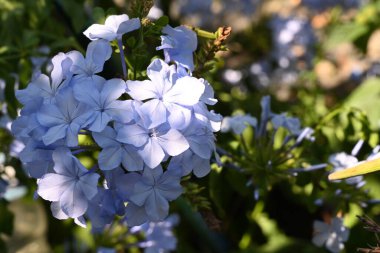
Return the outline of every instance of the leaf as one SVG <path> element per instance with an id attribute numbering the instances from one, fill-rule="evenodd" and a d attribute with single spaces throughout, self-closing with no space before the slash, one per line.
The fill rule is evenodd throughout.
<path id="1" fill-rule="evenodd" d="M 155 24 L 158 26 L 162 27 L 166 26 L 169 22 L 169 18 L 166 16 L 162 16 L 157 20 L 156 19 Z"/>
<path id="2" fill-rule="evenodd" d="M 369 28 L 366 26 L 361 24 L 353 23 L 347 23 L 349 24 L 345 24 L 334 27 L 325 45 L 326 50 L 327 49 L 331 49 L 344 42 L 352 42 L 354 41 L 368 32 Z"/>
<path id="3" fill-rule="evenodd" d="M 370 123 L 370 127 L 376 130 L 380 128 L 380 79 L 378 78 L 372 78 L 367 80 L 354 90 L 352 94 L 345 100 L 344 106 L 357 108 L 363 110 L 367 115 Z"/>

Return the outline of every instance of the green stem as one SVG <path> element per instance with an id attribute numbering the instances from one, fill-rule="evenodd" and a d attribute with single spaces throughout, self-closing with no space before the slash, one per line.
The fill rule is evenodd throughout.
<path id="1" fill-rule="evenodd" d="M 215 33 L 206 31 L 198 28 L 192 27 L 189 28 L 192 29 L 197 35 L 197 36 L 209 39 L 217 39 L 217 37 Z"/>
<path id="2" fill-rule="evenodd" d="M 315 128 L 315 130 L 316 132 L 321 129 L 324 124 L 332 119 L 341 112 L 344 108 L 340 107 L 338 107 L 338 108 L 332 111 L 322 118 L 319 123 Z"/>

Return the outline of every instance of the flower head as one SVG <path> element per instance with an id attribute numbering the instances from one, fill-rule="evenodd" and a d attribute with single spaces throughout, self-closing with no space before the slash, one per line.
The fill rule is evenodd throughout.
<path id="1" fill-rule="evenodd" d="M 129 19 L 129 15 L 124 14 L 120 15 L 112 15 L 107 18 L 104 25 L 98 24 L 94 24 L 90 26 L 87 30 L 82 33 L 91 40 L 104 39 L 108 41 L 112 41 L 116 39 L 119 40 L 121 39 L 123 34 L 127 33 L 140 28 L 141 24 L 139 19 L 135 18 Z"/>
<path id="2" fill-rule="evenodd" d="M 349 230 L 343 226 L 343 220 L 337 217 L 332 219 L 330 224 L 325 223 L 320 221 L 314 221 L 313 228 L 314 226 L 314 235 L 312 241 L 314 244 L 320 247 L 325 245 L 327 249 L 331 252 L 336 253 L 340 252 L 344 247 L 343 242 L 347 241 L 349 234 Z"/>
<path id="3" fill-rule="evenodd" d="M 193 71 L 194 69 L 193 57 L 193 53 L 197 47 L 197 37 L 195 33 L 191 30 L 183 26 L 179 26 L 174 28 L 168 25 L 163 28 L 162 32 L 167 35 L 161 36 L 162 41 L 161 46 L 157 47 L 157 50 L 164 50 L 165 60 L 167 62 L 173 61 L 181 66 Z"/>

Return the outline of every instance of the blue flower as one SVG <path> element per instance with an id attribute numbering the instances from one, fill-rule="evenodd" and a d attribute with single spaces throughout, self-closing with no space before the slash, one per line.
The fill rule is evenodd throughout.
<path id="1" fill-rule="evenodd" d="M 175 128 L 181 128 L 185 127 L 189 124 L 191 117 L 191 110 L 187 107 L 195 105 L 198 103 L 205 89 L 205 85 L 198 79 L 188 76 L 179 77 L 175 69 L 175 66 L 170 66 L 161 60 L 156 59 L 148 66 L 147 73 L 150 80 L 140 81 L 127 81 L 127 93 L 134 99 L 140 101 L 149 100 L 141 106 L 141 111 L 145 113 L 149 122 L 148 127 L 155 127 L 169 120 L 170 125 Z"/>
<path id="2" fill-rule="evenodd" d="M 86 55 L 85 59 L 80 52 L 76 51 L 72 51 L 65 54 L 72 60 L 72 64 L 70 69 L 73 74 L 76 74 L 75 80 L 86 78 L 90 78 L 91 80 L 94 78 L 100 78 L 93 76 L 97 73 L 101 72 L 103 69 L 104 63 L 110 58 L 112 53 L 112 49 L 108 41 L 102 40 L 98 40 L 90 43 L 87 48 Z"/>
<path id="3" fill-rule="evenodd" d="M 249 115 L 234 115 L 236 116 L 229 117 L 225 117 L 222 122 L 221 128 L 221 132 L 225 132 L 233 130 L 232 131 L 233 133 L 238 135 L 242 134 L 245 129 L 249 126 L 256 127 L 257 125 L 257 119 Z"/>
<path id="4" fill-rule="evenodd" d="M 29 139 L 24 148 L 20 153 L 19 157 L 22 162 L 25 169 L 28 175 L 34 178 L 40 178 L 44 175 L 49 172 L 53 172 L 54 163 L 52 157 L 53 151 L 59 147 L 63 146 L 63 141 L 60 141 L 48 146 L 47 146 L 41 141 L 36 141 L 32 139 Z"/>
<path id="5" fill-rule="evenodd" d="M 301 124 L 299 119 L 294 117 L 289 117 L 284 113 L 280 114 L 277 114 L 273 116 L 271 120 L 273 125 L 275 129 L 278 129 L 279 127 L 283 127 L 288 130 L 291 134 L 295 135 L 299 135 L 301 132 Z"/>
<path id="6" fill-rule="evenodd" d="M 157 222 L 148 222 L 138 227 L 132 228 L 131 232 L 135 233 L 138 232 L 143 232 L 145 236 L 145 240 L 138 245 L 144 249 L 144 253 L 149 253 L 166 252 L 169 250 L 176 250 L 177 239 L 173 233 L 173 227 L 179 223 L 179 216 L 174 214 L 170 216 L 163 221 Z"/>
<path id="7" fill-rule="evenodd" d="M 103 148 L 98 157 L 99 165 L 102 170 L 111 170 L 117 167 L 122 163 L 123 167 L 129 171 L 134 171 L 143 170 L 144 162 L 140 155 L 138 153 L 136 148 L 132 145 L 119 142 L 116 138 L 116 131 L 110 127 L 106 127 L 101 133 L 97 133 L 93 132 L 92 136 L 93 136 L 96 142 L 99 146 Z"/>
<path id="8" fill-rule="evenodd" d="M 140 206 L 136 205 L 132 202 L 129 202 L 126 207 L 126 212 L 124 220 L 126 222 L 127 226 L 132 227 L 140 225 L 149 221 L 149 218 L 146 212 L 145 206 Z"/>
<path id="9" fill-rule="evenodd" d="M 210 158 L 206 159 L 199 156 L 189 149 L 183 153 L 177 156 L 173 157 L 170 161 L 168 168 L 168 170 L 177 170 L 181 171 L 181 176 L 185 176 L 192 172 L 196 177 L 200 178 L 205 176 L 210 172 L 211 168 L 210 163 Z"/>
<path id="10" fill-rule="evenodd" d="M 51 103 L 60 90 L 64 88 L 70 82 L 72 74 L 70 71 L 70 68 L 72 63 L 71 59 L 67 57 L 64 53 L 60 53 L 54 57 L 53 56 L 52 62 L 54 67 L 50 74 L 51 78 L 50 78 L 44 74 L 39 75 L 39 77 L 30 83 L 26 89 L 16 91 L 16 96 L 19 101 L 25 106 L 31 103 L 36 103 L 36 100 L 43 99 L 43 103 Z"/>
<path id="11" fill-rule="evenodd" d="M 101 188 L 98 188 L 98 191 L 94 198 L 89 201 L 89 205 L 85 216 L 89 218 L 91 222 L 92 228 L 92 232 L 99 233 L 103 232 L 105 226 L 112 223 L 116 215 L 122 216 L 125 212 L 125 208 L 124 203 L 119 195 L 113 190 Z"/>
<path id="12" fill-rule="evenodd" d="M 116 250 L 111 248 L 99 247 L 96 252 L 97 253 L 116 253 Z"/>
<path id="13" fill-rule="evenodd" d="M 173 28 L 168 25 L 163 28 L 162 33 L 167 35 L 161 36 L 162 41 L 161 46 L 157 47 L 157 50 L 164 50 L 165 61 L 168 63 L 172 61 L 176 62 L 177 64 L 186 68 L 192 71 L 194 70 L 193 53 L 197 47 L 197 38 L 196 33 L 189 29 L 184 26 L 180 26 Z"/>
<path id="14" fill-rule="evenodd" d="M 171 129 L 166 123 L 154 128 L 150 128 L 145 125 L 143 120 L 139 120 L 136 124 L 122 126 L 117 131 L 117 140 L 123 143 L 130 144 L 138 148 L 138 153 L 143 159 L 146 165 L 147 165 L 151 168 L 157 167 L 164 159 L 166 155 L 175 156 L 180 154 L 189 148 L 189 144 L 183 135 L 177 130 Z"/>
<path id="15" fill-rule="evenodd" d="M 88 120 L 88 130 L 95 132 L 101 132 L 111 120 L 116 120 L 125 123 L 130 122 L 133 118 L 133 113 L 130 100 L 122 101 L 117 100 L 125 91 L 125 82 L 121 79 L 113 79 L 106 81 L 102 78 L 91 81 L 84 81 L 74 86 L 74 96 L 78 101 L 88 105 L 90 116 Z"/>
<path id="16" fill-rule="evenodd" d="M 56 103 L 44 105 L 37 114 L 37 118 L 40 124 L 48 128 L 48 131 L 43 135 L 42 140 L 45 145 L 49 145 L 59 140 L 64 139 L 67 146 L 73 147 L 78 145 L 78 134 L 80 129 L 84 126 L 92 112 L 88 110 L 88 106 L 75 100 L 73 93 L 71 89 L 67 89 L 56 97 Z"/>
<path id="17" fill-rule="evenodd" d="M 97 186 L 99 175 L 88 170 L 81 164 L 77 158 L 73 156 L 68 148 L 59 148 L 53 152 L 54 169 L 55 173 L 49 173 L 44 175 L 38 182 L 38 188 L 37 193 L 46 200 L 55 202 L 59 201 L 59 207 L 62 209 L 63 213 L 69 217 L 76 218 L 81 216 L 86 212 L 88 205 L 88 201 L 92 199 L 97 193 Z"/>
<path id="18" fill-rule="evenodd" d="M 138 206 L 144 206 L 146 213 L 151 221 L 156 221 L 163 220 L 168 215 L 169 207 L 168 201 L 171 201 L 180 196 L 183 190 L 180 184 L 181 174 L 173 170 L 167 171 L 163 173 L 161 166 L 154 168 L 155 169 L 145 168 L 142 175 L 134 186 L 132 194 L 130 198 L 131 201 Z"/>
<path id="19" fill-rule="evenodd" d="M 106 18 L 104 25 L 96 24 L 91 25 L 88 29 L 82 33 L 91 40 L 103 39 L 108 41 L 112 41 L 116 39 L 121 39 L 123 34 L 127 33 L 140 28 L 141 24 L 139 19 L 135 18 L 129 19 L 129 15 L 124 14 L 120 15 L 112 15 Z"/>
<path id="20" fill-rule="evenodd" d="M 320 247 L 324 245 L 330 252 L 337 253 L 344 249 L 344 244 L 342 243 L 348 240 L 349 234 L 349 230 L 343 226 L 343 220 L 337 217 L 332 219 L 330 224 L 325 223 L 320 221 L 314 221 L 313 225 L 314 231 L 314 235 L 312 241 L 314 244 Z"/>
<path id="21" fill-rule="evenodd" d="M 197 155 L 205 159 L 210 159 L 212 153 L 215 149 L 215 138 L 213 133 L 211 129 L 200 121 L 193 120 L 191 124 L 182 132 L 189 144 L 191 150 Z"/>

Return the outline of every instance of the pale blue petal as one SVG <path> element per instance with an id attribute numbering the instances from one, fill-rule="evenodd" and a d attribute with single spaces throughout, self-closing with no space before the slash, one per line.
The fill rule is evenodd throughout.
<path id="1" fill-rule="evenodd" d="M 41 74 L 37 79 L 30 83 L 29 84 L 27 88 L 22 90 L 17 90 L 15 93 L 17 99 L 24 105 L 28 104 L 32 102 L 38 98 L 48 98 L 52 97 L 52 93 L 50 83 L 49 77 L 43 74 Z"/>
<path id="2" fill-rule="evenodd" d="M 66 143 L 68 147 L 74 147 L 78 145 L 78 134 L 80 129 L 80 125 L 77 124 L 73 122 L 67 127 Z"/>
<path id="3" fill-rule="evenodd" d="M 54 164 L 52 161 L 46 161 L 34 160 L 36 161 L 29 162 L 25 164 L 23 164 L 23 166 L 27 172 L 28 176 L 32 177 L 33 178 L 39 178 L 43 177 L 46 173 L 51 172 L 53 172 L 53 168 Z"/>
<path id="4" fill-rule="evenodd" d="M 82 33 L 91 40 L 104 39 L 108 41 L 112 41 L 116 39 L 117 37 L 117 35 L 115 31 L 111 28 L 104 25 L 97 24 L 93 24 L 87 29 Z"/>
<path id="5" fill-rule="evenodd" d="M 117 99 L 123 94 L 125 93 L 126 88 L 126 84 L 124 80 L 115 78 L 107 81 L 104 85 L 102 90 L 101 91 L 101 100 L 104 104 L 108 104 L 113 101 Z"/>
<path id="6" fill-rule="evenodd" d="M 80 178 L 77 184 L 78 184 L 78 188 L 84 193 L 84 196 L 88 199 L 86 200 L 91 200 L 96 194 L 98 192 L 97 187 L 97 185 L 100 175 L 96 173 L 88 172 L 87 173 L 80 177 Z"/>
<path id="7" fill-rule="evenodd" d="M 140 108 L 141 115 L 143 119 L 145 127 L 149 128 L 153 128 L 167 121 L 167 111 L 163 103 L 158 99 L 153 99 L 149 101 L 144 103 Z"/>
<path id="8" fill-rule="evenodd" d="M 128 80 L 126 83 L 127 87 L 127 92 L 133 99 L 141 101 L 148 99 L 154 98 L 158 98 L 162 95 L 156 88 L 156 83 L 152 81 L 148 80 L 140 81 L 132 81 Z"/>
<path id="9" fill-rule="evenodd" d="M 45 175 L 38 181 L 38 186 L 37 193 L 44 199 L 50 201 L 59 201 L 64 191 L 73 184 L 73 179 L 70 177 L 62 175 L 50 173 L 49 173 Z"/>
<path id="10" fill-rule="evenodd" d="M 62 210 L 60 205 L 59 201 L 54 201 L 56 202 L 52 202 L 50 208 L 51 206 L 52 215 L 56 218 L 60 220 L 63 220 L 69 218 Z"/>
<path id="11" fill-rule="evenodd" d="M 176 199 L 177 198 L 182 194 L 183 190 L 180 184 L 181 176 L 181 172 L 177 170 L 167 170 L 159 179 L 157 182 L 156 191 L 160 194 L 166 199 L 171 201 Z"/>
<path id="12" fill-rule="evenodd" d="M 152 81 L 155 88 L 156 94 L 159 96 L 156 98 L 161 98 L 172 86 L 173 84 L 172 75 L 175 74 L 175 66 L 170 66 L 162 60 L 160 59 L 154 59 L 150 64 L 147 69 L 147 75 Z"/>
<path id="13" fill-rule="evenodd" d="M 119 166 L 123 158 L 123 154 L 122 149 L 119 144 L 119 146 L 110 146 L 103 149 L 100 153 L 98 159 L 100 169 L 105 170 L 111 170 Z"/>
<path id="14" fill-rule="evenodd" d="M 87 68 L 85 60 L 83 54 L 78 51 L 71 51 L 66 54 L 71 60 L 72 61 L 72 65 L 70 69 L 73 74 L 86 74 L 86 68 Z"/>
<path id="15" fill-rule="evenodd" d="M 159 194 L 151 194 L 146 201 L 145 206 L 145 210 L 151 221 L 159 221 L 164 219 L 168 214 L 169 210 L 169 206 L 168 202 L 164 197 Z"/>
<path id="16" fill-rule="evenodd" d="M 131 201 L 137 205 L 140 206 L 144 205 L 144 204 L 147 199 L 152 193 L 153 190 L 151 186 L 146 186 L 148 185 L 141 183 L 143 182 L 137 182 L 134 187 L 133 192 L 133 194 L 130 198 Z"/>
<path id="17" fill-rule="evenodd" d="M 107 113 L 103 112 L 95 112 L 93 115 L 94 118 L 93 119 L 91 123 L 90 122 L 89 130 L 95 132 L 100 132 L 104 130 L 104 129 L 107 125 L 112 119 Z"/>
<path id="18" fill-rule="evenodd" d="M 126 173 L 120 168 L 113 170 L 109 172 L 113 173 L 117 172 L 116 176 L 114 176 L 113 183 L 111 188 L 114 188 L 120 195 L 123 199 L 125 201 L 130 201 L 130 196 L 134 195 L 133 194 L 134 185 L 140 180 L 142 176 L 138 173 L 133 172 L 129 173 Z"/>
<path id="19" fill-rule="evenodd" d="M 147 165 L 151 168 L 154 168 L 158 166 L 163 160 L 165 156 L 165 153 L 164 153 L 162 148 L 158 142 L 159 141 L 155 140 L 149 139 L 147 143 L 145 145 L 142 150 L 138 150 L 138 152 L 143 159 L 146 165 Z"/>
<path id="20" fill-rule="evenodd" d="M 117 34 L 121 35 L 139 29 L 141 25 L 139 18 L 132 18 L 131 20 L 125 21 L 121 23 L 120 24 L 117 30 Z"/>
<path id="21" fill-rule="evenodd" d="M 52 58 L 53 69 L 51 73 L 50 72 L 51 80 L 51 88 L 54 93 L 65 86 L 65 83 L 62 84 L 62 80 L 65 79 L 70 79 L 72 74 L 70 71 L 71 65 L 72 65 L 72 61 L 66 54 L 62 53 L 58 53 L 57 55 Z"/>
<path id="22" fill-rule="evenodd" d="M 126 14 L 122 14 L 120 15 L 111 15 L 106 18 L 105 22 L 105 26 L 109 27 L 110 28 L 114 31 L 117 32 L 118 29 L 121 24 L 128 21 L 129 20 L 129 16 Z"/>
<path id="23" fill-rule="evenodd" d="M 46 134 L 42 137 L 42 141 L 43 141 L 45 145 L 49 145 L 63 138 L 65 138 L 67 132 L 68 126 L 63 124 L 59 125 L 57 125 L 53 127 L 49 128 L 49 129 Z"/>
<path id="24" fill-rule="evenodd" d="M 86 60 L 87 68 L 89 71 L 90 69 L 93 74 L 101 72 L 103 70 L 103 66 L 105 62 L 106 61 L 110 58 L 112 53 L 112 49 L 108 41 L 104 40 L 98 40 L 90 43 L 87 47 L 86 56 Z"/>
<path id="25" fill-rule="evenodd" d="M 75 98 L 79 101 L 85 103 L 89 105 L 94 109 L 100 108 L 100 93 L 96 86 L 97 85 L 92 82 L 88 81 L 75 85 L 73 89 Z M 104 81 L 103 83 L 101 79 L 96 79 L 99 84 L 103 85 Z"/>
<path id="26" fill-rule="evenodd" d="M 128 226 L 131 227 L 140 225 L 148 221 L 148 217 L 145 211 L 145 207 L 143 206 L 137 206 L 131 202 L 127 204 L 126 208 L 125 221 L 126 221 Z"/>
<path id="27" fill-rule="evenodd" d="M 135 113 L 132 105 L 133 101 L 131 100 L 121 101 L 117 100 L 110 103 L 109 103 L 106 109 L 106 113 L 110 115 L 111 116 L 113 120 L 118 121 L 122 123 L 129 123 L 134 119 Z"/>
<path id="28" fill-rule="evenodd" d="M 170 104 L 166 105 L 166 107 L 169 112 L 168 121 L 171 127 L 178 130 L 182 130 L 188 127 L 191 122 L 192 118 L 192 113 L 191 109 L 175 104 Z"/>
<path id="29" fill-rule="evenodd" d="M 134 124 L 135 125 L 127 125 L 120 128 L 117 133 L 117 140 L 124 143 L 130 144 L 136 147 L 140 147 L 147 143 L 149 136 L 146 129 Z"/>
<path id="30" fill-rule="evenodd" d="M 201 178 L 207 175 L 211 170 L 210 162 L 209 159 L 204 159 L 200 157 L 196 156 L 195 155 L 193 160 L 194 164 L 193 167 L 194 165 L 193 173 L 196 177 Z"/>
<path id="31" fill-rule="evenodd" d="M 199 79 L 190 76 L 186 76 L 177 80 L 175 84 L 163 97 L 163 101 L 169 103 L 176 103 L 181 105 L 190 106 L 194 105 L 199 102 L 200 98 L 204 92 L 205 86 Z"/>
<path id="32" fill-rule="evenodd" d="M 143 172 L 142 182 L 147 185 L 150 186 L 154 186 L 159 179 L 163 173 L 163 170 L 161 166 L 158 166 L 154 168 L 148 168 L 146 167 Z"/>
<path id="33" fill-rule="evenodd" d="M 59 124 L 63 124 L 65 123 L 65 119 L 60 110 L 56 105 L 52 104 L 50 105 L 45 105 L 41 108 L 39 113 L 37 113 L 37 119 L 40 124 L 47 127 L 51 127 Z"/>
<path id="34" fill-rule="evenodd" d="M 88 206 L 88 202 L 84 194 L 77 183 L 72 183 L 69 188 L 68 186 L 63 193 L 60 198 L 60 204 L 63 212 L 68 216 L 72 218 L 76 218 L 83 215 L 86 211 Z"/>
<path id="35" fill-rule="evenodd" d="M 123 145 L 123 150 L 122 157 L 121 161 L 125 169 L 126 169 L 129 171 L 138 171 L 143 170 L 144 164 L 144 162 L 140 155 L 138 153 L 136 149 L 132 146 L 127 145 Z"/>
<path id="36" fill-rule="evenodd" d="M 189 148 L 189 144 L 183 135 L 178 131 L 174 129 L 171 129 L 165 134 L 158 137 L 157 140 L 159 144 L 166 153 L 172 156 L 175 156 L 180 154 L 187 150 Z"/>
<path id="37" fill-rule="evenodd" d="M 120 146 L 119 142 L 115 140 L 116 138 L 116 131 L 112 128 L 107 126 L 102 132 L 98 133 L 93 132 L 92 135 L 95 141 L 99 146 L 103 148 L 115 146 Z"/>
<path id="38" fill-rule="evenodd" d="M 52 158 L 54 162 L 54 171 L 62 175 L 65 175 L 73 178 L 74 177 L 78 174 L 78 170 L 77 170 L 75 165 L 76 165 L 73 160 L 74 158 L 71 152 L 68 148 L 60 147 L 62 148 L 58 148 L 52 153 Z"/>

